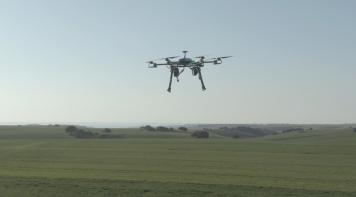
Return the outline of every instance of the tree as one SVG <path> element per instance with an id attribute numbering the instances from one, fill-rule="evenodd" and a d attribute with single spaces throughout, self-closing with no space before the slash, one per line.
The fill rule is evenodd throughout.
<path id="1" fill-rule="evenodd" d="M 205 131 L 196 131 L 192 133 L 191 136 L 197 138 L 209 138 L 209 132 Z"/>
<path id="2" fill-rule="evenodd" d="M 241 137 L 237 134 L 236 134 L 232 136 L 234 137 L 232 138 L 239 138 Z"/>
<path id="3" fill-rule="evenodd" d="M 71 126 L 67 126 L 65 130 L 68 134 L 77 138 L 91 138 L 95 136 L 96 135 L 92 133 L 92 132 L 77 128 L 76 126 L 70 125 Z"/>
<path id="4" fill-rule="evenodd" d="M 184 127 L 179 127 L 178 130 L 186 132 L 187 130 L 188 132 L 188 128 Z"/>
<path id="5" fill-rule="evenodd" d="M 107 128 L 106 128 L 102 131 L 105 133 L 111 133 L 111 129 Z"/>
<path id="6" fill-rule="evenodd" d="M 163 126 L 159 126 L 155 129 L 158 131 L 164 132 L 168 132 L 171 130 L 168 128 Z"/>
<path id="7" fill-rule="evenodd" d="M 84 129 L 80 129 L 76 131 L 75 131 L 73 136 L 77 138 L 92 138 L 94 135 L 92 132 L 83 130 Z"/>
<path id="8" fill-rule="evenodd" d="M 353 131 L 356 132 L 356 128 L 354 128 Z"/>
<path id="9" fill-rule="evenodd" d="M 149 125 L 144 126 L 140 128 L 147 131 L 155 131 L 157 130 L 153 127 Z"/>
<path id="10" fill-rule="evenodd" d="M 77 130 L 78 132 L 78 128 L 76 126 L 70 125 L 71 126 L 67 126 L 65 130 L 66 132 L 67 133 L 71 135 L 75 133 Z"/>

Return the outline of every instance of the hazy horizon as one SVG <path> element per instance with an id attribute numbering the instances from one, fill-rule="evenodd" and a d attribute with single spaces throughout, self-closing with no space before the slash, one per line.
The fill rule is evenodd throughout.
<path id="1" fill-rule="evenodd" d="M 343 1 L 277 1 L 215 1 L 124 1 L 90 1 L 78 0 L 48 1 L 40 0 L 28 1 L 0 1 L 0 91 L 0 122 L 54 123 L 63 122 L 125 123 L 129 124 L 138 122 L 170 124 L 191 123 L 230 123 L 351 124 L 356 123 L 356 76 L 356 28 L 354 24 L 356 1 L 347 0 Z M 199 80 L 187 70 L 183 73 L 180 82 L 173 81 L 172 93 L 166 93 L 170 72 L 166 68 L 148 69 L 146 61 L 172 55 L 182 55 L 181 50 L 189 50 L 188 56 L 207 55 L 213 56 L 234 55 L 219 66 L 207 65 L 202 70 L 207 90 L 202 92 Z"/>
<path id="2" fill-rule="evenodd" d="M 20 125 L 23 126 L 32 125 L 36 125 L 43 126 L 60 124 L 58 125 L 77 125 L 96 128 L 136 128 L 147 125 L 156 126 L 185 126 L 208 125 L 313 125 L 318 126 L 316 125 L 324 126 L 322 125 L 349 126 L 355 126 L 356 123 L 300 123 L 216 123 L 202 123 L 204 122 L 196 123 L 174 123 L 152 122 L 139 122 L 133 123 L 107 122 L 0 122 L 0 126 L 16 126 Z"/>

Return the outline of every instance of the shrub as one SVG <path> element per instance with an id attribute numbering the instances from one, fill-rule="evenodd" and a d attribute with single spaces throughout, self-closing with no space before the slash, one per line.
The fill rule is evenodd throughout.
<path id="1" fill-rule="evenodd" d="M 170 130 L 169 128 L 161 126 L 158 126 L 156 129 L 156 131 L 167 132 L 171 131 Z"/>
<path id="2" fill-rule="evenodd" d="M 205 131 L 196 131 L 192 133 L 191 136 L 197 138 L 209 138 L 209 132 Z"/>
<path id="3" fill-rule="evenodd" d="M 234 137 L 232 138 L 235 138 L 236 139 L 241 137 L 237 134 L 236 134 L 232 136 Z"/>
<path id="4" fill-rule="evenodd" d="M 65 130 L 66 132 L 67 133 L 71 135 L 79 129 L 75 126 L 71 125 L 69 126 L 67 126 Z"/>
<path id="5" fill-rule="evenodd" d="M 76 126 L 71 125 L 67 127 L 66 127 L 65 131 L 70 135 L 75 137 L 78 138 L 91 138 L 95 136 L 95 134 L 89 131 L 85 131 L 87 130 L 77 128 Z"/>
<path id="6" fill-rule="evenodd" d="M 186 132 L 187 130 L 188 132 L 188 128 L 184 127 L 179 127 L 178 130 Z"/>
<path id="7" fill-rule="evenodd" d="M 72 134 L 72 135 L 77 138 L 90 138 L 94 137 L 94 134 L 92 132 L 81 129 L 79 129 Z"/>
<path id="8" fill-rule="evenodd" d="M 111 134 L 111 130 L 107 128 L 103 130 L 104 134 L 101 134 L 97 132 L 91 132 L 71 125 L 66 128 L 66 133 L 67 133 L 71 136 L 75 137 L 76 138 L 100 138 L 104 139 L 115 138 L 124 138 L 125 136 L 126 135 L 120 134 Z"/>
<path id="9" fill-rule="evenodd" d="M 140 129 L 148 131 L 155 131 L 157 130 L 153 127 L 149 125 L 145 125 L 147 126 L 140 127 Z"/>

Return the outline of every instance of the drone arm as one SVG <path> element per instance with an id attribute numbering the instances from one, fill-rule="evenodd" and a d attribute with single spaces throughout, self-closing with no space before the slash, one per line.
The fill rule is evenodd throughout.
<path id="1" fill-rule="evenodd" d="M 234 57 L 232 56 L 220 56 L 222 57 L 218 57 L 210 59 L 207 61 L 202 61 L 202 63 L 212 63 L 216 65 L 217 64 L 222 64 L 222 59 Z"/>
<path id="2" fill-rule="evenodd" d="M 149 63 L 149 66 L 147 67 L 152 68 L 157 68 L 157 66 L 161 66 L 168 65 L 170 64 L 162 63 L 156 63 L 152 61 L 147 63 Z"/>
<path id="3" fill-rule="evenodd" d="M 220 60 L 208 60 L 210 61 L 206 61 L 202 62 L 205 64 L 205 63 L 209 64 L 208 63 L 216 64 L 220 64 L 223 62 Z"/>
<path id="4" fill-rule="evenodd" d="M 158 66 L 169 65 L 171 64 L 165 63 L 156 63 L 155 65 Z"/>

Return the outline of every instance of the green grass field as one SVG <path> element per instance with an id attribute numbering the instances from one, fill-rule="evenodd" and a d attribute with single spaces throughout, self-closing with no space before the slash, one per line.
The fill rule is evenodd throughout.
<path id="1" fill-rule="evenodd" d="M 299 133 L 291 133 L 248 139 L 234 139 L 215 136 L 209 139 L 194 139 L 183 133 L 155 133 L 142 131 L 135 129 L 114 129 L 114 133 L 126 134 L 126 138 L 118 139 L 74 139 L 65 135 L 63 127 L 30 126 L 0 126 L 0 196 L 186 196 L 331 196 L 356 196 L 356 134 L 349 129 L 322 129 Z"/>

